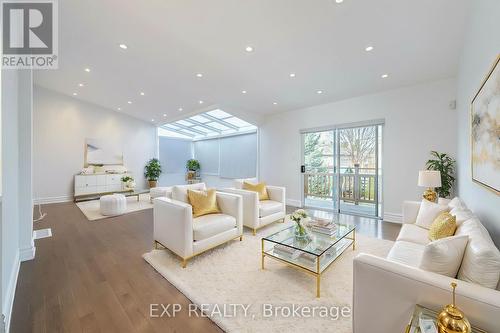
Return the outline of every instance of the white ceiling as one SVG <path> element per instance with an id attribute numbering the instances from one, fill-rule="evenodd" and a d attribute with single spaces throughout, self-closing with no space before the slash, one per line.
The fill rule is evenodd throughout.
<path id="1" fill-rule="evenodd" d="M 132 115 L 159 124 L 213 105 L 224 108 L 262 115 L 310 106 L 426 81 L 455 76 L 468 5 L 468 0 L 345 0 L 340 5 L 333 0 L 165 0 L 145 1 L 101 0 L 59 0 L 59 70 L 36 71 L 35 84 L 72 96 L 75 91 L 77 98 Z M 128 45 L 127 51 L 119 48 L 120 42 Z M 374 46 L 373 52 L 364 51 L 369 44 Z M 254 52 L 245 52 L 247 45 L 254 47 Z M 381 79 L 383 73 L 389 73 L 389 78 Z M 197 78 L 195 73 L 203 73 L 203 78 Z M 289 73 L 296 73 L 296 78 L 290 78 Z M 83 70 L 87 67 L 92 70 L 88 73 Z"/>

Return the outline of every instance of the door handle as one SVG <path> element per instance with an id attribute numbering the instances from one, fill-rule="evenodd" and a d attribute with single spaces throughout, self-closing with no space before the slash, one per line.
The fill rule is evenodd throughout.
<path id="1" fill-rule="evenodd" d="M 305 173 L 305 165 L 301 165 L 301 173 Z"/>

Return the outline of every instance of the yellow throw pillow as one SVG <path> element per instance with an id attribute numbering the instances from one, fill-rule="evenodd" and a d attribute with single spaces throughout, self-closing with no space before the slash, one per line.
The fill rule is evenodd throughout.
<path id="1" fill-rule="evenodd" d="M 217 204 L 216 195 L 216 189 L 209 189 L 205 191 L 200 191 L 187 189 L 189 203 L 191 204 L 193 212 L 193 217 L 197 217 L 209 214 L 219 213 L 221 212 Z"/>
<path id="2" fill-rule="evenodd" d="M 257 192 L 259 195 L 259 200 L 261 201 L 265 200 L 269 200 L 269 197 L 267 192 L 266 185 L 264 182 L 256 184 L 249 183 L 245 181 L 243 183 L 243 189 L 246 190 Z"/>
<path id="3" fill-rule="evenodd" d="M 433 222 L 430 227 L 428 235 L 430 240 L 433 241 L 443 238 L 453 236 L 457 227 L 456 222 L 456 217 L 452 215 L 448 212 L 444 212 L 439 214 Z"/>

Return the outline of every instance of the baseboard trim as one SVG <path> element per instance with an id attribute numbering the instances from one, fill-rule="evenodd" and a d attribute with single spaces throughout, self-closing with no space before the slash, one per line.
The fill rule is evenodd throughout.
<path id="1" fill-rule="evenodd" d="M 29 260 L 33 260 L 35 257 L 36 252 L 36 248 L 35 246 L 31 246 L 31 247 L 23 249 L 20 249 L 19 254 L 19 258 L 20 262 L 28 261 Z"/>
<path id="2" fill-rule="evenodd" d="M 40 198 L 34 199 L 34 203 L 35 205 L 40 204 L 49 204 L 56 203 L 71 202 L 74 200 L 73 196 L 58 196 L 54 197 L 50 197 Z"/>
<path id="3" fill-rule="evenodd" d="M 287 205 L 295 207 L 302 207 L 302 205 L 300 200 L 290 199 L 286 199 L 286 205 Z"/>
<path id="4" fill-rule="evenodd" d="M 4 304 L 3 305 L 3 314 L 5 318 L 5 332 L 9 332 L 12 312 L 16 289 L 19 272 L 20 268 L 20 255 L 19 250 L 16 254 L 14 261 L 14 268 L 11 273 L 7 287 Z"/>
<path id="5" fill-rule="evenodd" d="M 384 211 L 384 215 L 383 220 L 388 222 L 397 223 L 402 223 L 403 221 L 402 214 L 397 213 L 385 212 Z"/>

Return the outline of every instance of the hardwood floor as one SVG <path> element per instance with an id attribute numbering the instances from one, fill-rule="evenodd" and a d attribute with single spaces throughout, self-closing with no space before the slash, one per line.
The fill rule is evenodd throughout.
<path id="1" fill-rule="evenodd" d="M 98 221 L 88 221 L 74 203 L 44 205 L 47 216 L 43 221 L 35 225 L 35 229 L 52 228 L 53 237 L 36 240 L 36 259 L 21 264 L 11 322 L 11 333 L 30 332 L 222 332 L 213 322 L 206 318 L 189 317 L 186 309 L 190 301 L 143 260 L 141 255 L 151 250 L 153 239 L 152 209 Z M 341 218 L 350 220 L 358 225 L 358 232 L 369 236 L 394 240 L 399 231 L 399 225 L 345 215 Z M 150 318 L 150 304 L 163 304 L 180 303 L 183 309 L 175 318 Z"/>

